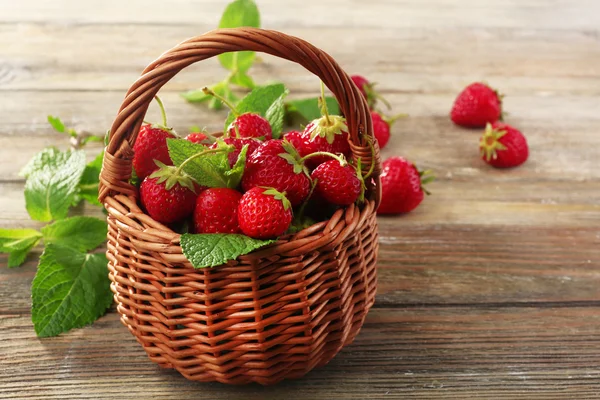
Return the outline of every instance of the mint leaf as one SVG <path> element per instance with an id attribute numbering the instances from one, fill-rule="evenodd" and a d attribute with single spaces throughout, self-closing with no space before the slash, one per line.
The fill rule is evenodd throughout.
<path id="1" fill-rule="evenodd" d="M 10 268 L 21 266 L 30 250 L 38 244 L 42 235 L 37 231 L 33 229 L 0 229 L 0 253 L 9 253 L 8 266 Z"/>
<path id="2" fill-rule="evenodd" d="M 259 86 L 255 88 L 248 94 L 236 105 L 236 109 L 240 114 L 250 112 L 259 114 L 265 116 L 268 109 L 276 100 L 286 92 L 286 89 L 284 85 L 279 83 L 263 86 Z M 225 122 L 224 132 L 226 132 L 228 127 L 235 118 L 235 116 L 230 112 Z"/>
<path id="3" fill-rule="evenodd" d="M 51 160 L 57 157 L 60 152 L 57 148 L 53 147 L 47 147 L 38 153 L 23 167 L 19 173 L 19 175 L 26 178 L 33 173 L 42 169 L 43 166 L 47 164 Z"/>
<path id="4" fill-rule="evenodd" d="M 78 196 L 95 205 L 102 205 L 98 200 L 98 194 L 99 176 L 102 166 L 104 152 L 102 151 L 94 160 L 87 164 L 81 177 L 78 187 Z"/>
<path id="5" fill-rule="evenodd" d="M 252 78 L 246 74 L 247 73 L 239 70 L 237 72 L 230 77 L 230 83 L 243 87 L 250 89 L 252 89 L 256 86 Z"/>
<path id="6" fill-rule="evenodd" d="M 308 122 L 321 117 L 321 112 L 318 103 L 318 98 L 309 98 L 305 99 L 287 101 L 287 113 L 298 113 L 304 120 Z M 326 102 L 330 115 L 340 115 L 340 110 L 336 99 L 332 97 L 326 97 Z"/>
<path id="7" fill-rule="evenodd" d="M 273 139 L 278 139 L 281 135 L 284 120 L 285 112 L 284 98 L 288 93 L 287 89 L 284 93 L 275 100 L 267 110 L 265 114 L 266 119 L 268 120 L 271 126 L 272 130 L 272 135 Z"/>
<path id="8" fill-rule="evenodd" d="M 181 245 L 183 253 L 195 268 L 200 268 L 211 267 L 221 265 L 240 256 L 267 245 L 276 241 L 274 240 L 262 240 L 254 239 L 244 235 L 238 234 L 183 234 L 181 237 Z"/>
<path id="9" fill-rule="evenodd" d="M 260 27 L 260 16 L 258 8 L 253 0 L 235 0 L 228 5 L 225 9 L 219 24 L 219 28 L 233 28 L 246 26 L 251 27 Z M 255 57 L 255 53 L 250 51 L 244 51 L 242 52 L 234 52 L 219 54 L 218 58 L 222 66 L 231 71 L 240 72 L 245 72 L 249 69 L 253 62 Z"/>
<path id="10" fill-rule="evenodd" d="M 36 333 L 41 337 L 55 336 L 74 328 L 82 327 L 91 323 L 105 313 L 112 303 L 112 295 L 106 267 L 107 261 L 105 254 L 85 254 L 69 247 L 53 244 L 47 244 L 45 250 L 40 259 L 38 270 L 32 284 L 32 319 Z"/>
<path id="11" fill-rule="evenodd" d="M 227 183 L 227 188 L 234 188 L 238 187 L 241 181 L 242 177 L 244 173 L 248 149 L 249 145 L 245 144 L 242 148 L 234 165 L 230 170 L 225 172 L 228 182 Z"/>
<path id="12" fill-rule="evenodd" d="M 26 208 L 32 219 L 40 221 L 47 221 L 65 218 L 69 208 L 73 203 L 76 195 L 79 182 L 85 168 L 85 155 L 83 151 L 68 151 L 55 153 L 48 157 L 44 161 L 35 172 L 29 174 L 25 187 Z"/>
<path id="13" fill-rule="evenodd" d="M 209 187 L 227 187 L 228 181 L 224 173 L 230 169 L 227 153 L 221 153 L 206 154 L 193 159 L 184 166 L 183 170 L 191 176 L 199 185 Z M 175 166 L 179 166 L 190 157 L 208 149 L 202 144 L 196 144 L 186 140 L 174 139 L 167 139 L 169 154 Z"/>
<path id="14" fill-rule="evenodd" d="M 59 117 L 55 117 L 51 115 L 47 115 L 47 119 L 50 124 L 57 132 L 61 133 L 65 133 L 66 131 L 65 127 L 63 123 L 60 119 Z"/>
<path id="15" fill-rule="evenodd" d="M 82 216 L 77 216 L 57 221 L 40 229 L 46 244 L 50 243 L 64 245 L 83 252 L 94 249 L 105 242 L 107 233 L 107 225 L 105 221 L 97 218 Z"/>

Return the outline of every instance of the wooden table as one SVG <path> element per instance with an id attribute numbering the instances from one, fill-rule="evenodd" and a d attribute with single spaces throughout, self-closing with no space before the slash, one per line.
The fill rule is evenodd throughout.
<path id="1" fill-rule="evenodd" d="M 90 327 L 44 340 L 35 337 L 30 318 L 30 287 L 41 248 L 20 269 L 6 269 L 6 256 L 0 256 L 0 398 L 244 399 L 406 398 L 564 399 L 600 398 L 600 5 L 597 1 L 545 0 L 428 0 L 363 2 L 300 0 L 259 0 L 264 26 L 302 37 L 331 53 L 348 72 L 361 73 L 377 81 L 396 111 L 411 114 L 396 124 L 386 156 L 401 154 L 436 172 L 438 179 L 422 206 L 407 216 L 380 219 L 379 289 L 377 300 L 358 339 L 327 366 L 299 380 L 267 388 L 194 383 L 152 364 L 112 311 Z M 213 0 L 171 2 L 142 0 L 94 2 L 24 0 L 4 3 L 0 15 L 0 227 L 36 227 L 25 212 L 19 168 L 45 145 L 67 146 L 66 139 L 52 131 L 44 120 L 47 114 L 59 115 L 75 128 L 101 133 L 110 125 L 125 92 L 148 62 L 181 40 L 214 28 L 226 2 Z M 447 116 L 455 94 L 466 84 L 482 78 L 506 94 L 507 120 L 528 135 L 532 157 L 523 167 L 505 172 L 488 168 L 477 155 L 478 132 L 455 128 Z M 173 124 L 183 133 L 192 124 L 218 129 L 225 114 L 186 104 L 177 93 L 222 79 L 224 72 L 214 59 L 183 72 L 161 92 Z M 284 80 L 295 96 L 317 95 L 318 81 L 299 67 L 267 56 L 251 72 L 258 82 Z M 89 206 L 76 212 L 100 216 L 100 211 Z M 148 119 L 159 118 L 154 108 Z"/>

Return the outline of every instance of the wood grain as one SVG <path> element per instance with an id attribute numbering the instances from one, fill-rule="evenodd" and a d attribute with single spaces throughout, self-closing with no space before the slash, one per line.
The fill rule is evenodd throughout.
<path id="1" fill-rule="evenodd" d="M 94 399 L 114 398 L 209 399 L 353 398 L 360 399 L 589 399 L 600 398 L 600 174 L 597 163 L 600 156 L 600 6 L 597 1 L 478 0 L 329 1 L 325 13 L 323 2 L 261 0 L 263 26 L 303 37 L 331 53 L 350 72 L 363 73 L 376 81 L 397 112 L 408 112 L 410 117 L 397 122 L 384 157 L 401 154 L 436 172 L 438 179 L 429 187 L 433 193 L 415 212 L 405 216 L 380 218 L 379 294 L 359 338 L 328 365 L 303 379 L 268 388 L 193 383 L 153 365 L 112 311 L 92 326 L 49 339 L 36 339 L 30 320 L 30 287 L 42 247 L 37 248 L 21 269 L 6 269 L 6 255 L 0 255 L 0 399 Z M 125 92 L 147 63 L 182 39 L 213 28 L 226 2 L 219 0 L 157 2 L 108 0 L 99 5 L 71 0 L 27 0 L 3 4 L 0 23 L 0 227 L 40 227 L 25 212 L 20 167 L 44 146 L 67 147 L 65 138 L 51 131 L 46 122 L 47 114 L 60 115 L 70 127 L 102 134 L 110 125 Z M 507 121 L 524 130 L 531 148 L 531 159 L 519 169 L 504 171 L 490 169 L 477 157 L 478 132 L 455 128 L 446 116 L 455 95 L 467 82 L 485 79 L 506 94 Z M 220 80 L 225 73 L 214 59 L 185 70 L 161 92 L 174 127 L 184 134 L 192 124 L 219 130 L 226 113 L 186 104 L 177 93 Z M 318 81 L 298 66 L 267 56 L 251 70 L 257 81 L 282 80 L 297 97 L 317 95 Z M 72 213 L 103 217 L 99 209 L 86 205 Z M 152 107 L 147 118 L 158 119 L 158 111 Z"/>

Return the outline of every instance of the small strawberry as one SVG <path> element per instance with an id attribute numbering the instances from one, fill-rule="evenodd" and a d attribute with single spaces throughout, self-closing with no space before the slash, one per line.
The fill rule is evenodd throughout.
<path id="1" fill-rule="evenodd" d="M 371 83 L 364 77 L 360 75 L 352 75 L 351 79 L 358 88 L 363 96 L 367 101 L 369 108 L 373 109 L 375 107 L 378 100 L 382 101 L 386 106 L 390 110 L 391 106 L 388 101 L 379 94 L 375 89 L 376 83 Z"/>
<path id="2" fill-rule="evenodd" d="M 433 176 L 429 175 L 429 171 L 420 172 L 414 164 L 401 157 L 391 157 L 382 163 L 381 183 L 382 191 L 381 203 L 377 211 L 378 214 L 394 214 L 410 212 L 420 204 L 424 197 L 424 193 L 428 193 L 423 189 L 423 185 L 433 180 Z"/>
<path id="3" fill-rule="evenodd" d="M 179 221 L 189 216 L 194 210 L 196 199 L 195 187 L 191 178 L 186 175 L 181 174 L 175 167 L 168 166 L 158 162 L 160 168 L 144 179 L 140 187 L 140 195 L 142 204 L 150 216 L 156 221 L 167 224 Z"/>
<path id="4" fill-rule="evenodd" d="M 155 161 L 156 160 L 166 165 L 173 165 L 168 152 L 167 138 L 175 138 L 176 136 L 171 128 L 167 127 L 166 115 L 163 104 L 157 96 L 155 98 L 160 107 L 163 120 L 162 125 L 145 124 L 141 127 L 135 143 L 133 147 L 134 152 L 133 163 L 133 167 L 137 176 L 142 180 L 148 176 L 157 169 Z"/>
<path id="5" fill-rule="evenodd" d="M 474 83 L 467 86 L 457 97 L 451 111 L 451 119 L 457 125 L 469 128 L 482 128 L 488 123 L 492 123 L 501 119 L 502 113 L 501 101 L 502 97 L 498 92 L 483 83 Z"/>
<path id="6" fill-rule="evenodd" d="M 311 174 L 313 181 L 316 181 L 315 193 L 320 197 L 332 204 L 343 206 L 349 205 L 355 202 L 360 196 L 363 183 L 357 175 L 357 171 L 342 158 L 327 161 L 319 165 Z"/>
<path id="7" fill-rule="evenodd" d="M 201 132 L 192 132 L 185 137 L 185 139 L 193 143 L 201 144 L 205 144 L 203 142 L 207 139 L 209 139 L 207 135 Z"/>
<path id="8" fill-rule="evenodd" d="M 229 108 L 231 112 L 235 117 L 234 121 L 229 126 L 226 133 L 229 137 L 242 138 L 254 138 L 264 140 L 268 140 L 272 139 L 272 129 L 268 120 L 256 113 L 239 113 L 236 109 L 234 105 L 224 98 L 220 96 L 211 90 L 205 87 L 203 88 L 203 92 L 218 99 Z"/>
<path id="9" fill-rule="evenodd" d="M 374 135 L 379 144 L 379 147 L 382 149 L 386 146 L 390 138 L 390 129 L 396 120 L 408 116 L 405 114 L 398 114 L 392 117 L 386 117 L 376 111 L 371 111 L 371 115 L 373 124 L 373 129 Z"/>
<path id="10" fill-rule="evenodd" d="M 289 142 L 282 140 L 271 140 L 261 144 L 259 148 L 247 159 L 246 168 L 242 180 L 242 187 L 244 191 L 248 191 L 253 188 L 258 186 L 263 187 L 272 187 L 281 192 L 286 192 L 287 197 L 293 206 L 301 204 L 308 196 L 310 189 L 310 180 L 308 176 L 308 172 L 295 148 Z"/>
<path id="11" fill-rule="evenodd" d="M 244 145 L 248 145 L 248 149 L 246 155 L 246 160 L 258 149 L 262 142 L 257 139 L 251 138 L 242 138 L 228 137 L 221 140 L 228 145 L 231 145 L 235 147 L 235 151 L 228 153 L 228 160 L 231 167 L 235 164 L 242 149 Z M 218 144 L 214 143 L 210 148 L 217 148 Z"/>
<path id="12" fill-rule="evenodd" d="M 240 229 L 238 219 L 238 204 L 243 194 L 233 189 L 223 188 L 210 188 L 201 192 L 197 199 L 193 216 L 195 231 L 197 233 L 239 233 Z"/>
<path id="13" fill-rule="evenodd" d="M 527 160 L 529 152 L 526 139 L 520 131 L 507 124 L 497 122 L 492 124 L 487 123 L 485 131 L 480 140 L 480 151 L 483 160 L 489 164 L 497 168 L 508 168 L 517 166 L 522 164 Z"/>
<path id="14" fill-rule="evenodd" d="M 287 231 L 291 223 L 293 215 L 291 205 L 284 193 L 282 193 L 272 188 L 254 187 L 243 195 L 239 203 L 238 210 L 238 218 L 240 227 L 243 233 L 250 237 L 258 239 L 269 239 L 274 238 L 283 234 Z"/>

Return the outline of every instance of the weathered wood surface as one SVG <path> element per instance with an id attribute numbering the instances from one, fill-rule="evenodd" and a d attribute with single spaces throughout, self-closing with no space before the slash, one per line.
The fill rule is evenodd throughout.
<path id="1" fill-rule="evenodd" d="M 439 180 L 430 186 L 433 194 L 412 215 L 380 219 L 381 242 L 378 298 L 358 339 L 328 365 L 303 379 L 269 388 L 193 383 L 153 365 L 112 311 L 92 326 L 54 338 L 36 339 L 30 320 L 30 284 L 35 272 L 37 251 L 21 269 L 6 269 L 6 257 L 0 254 L 0 398 L 76 398 L 247 399 L 316 398 L 573 399 L 600 398 L 600 58 L 600 5 L 597 1 L 537 0 L 452 1 L 448 0 L 346 2 L 295 1 L 259 0 L 264 26 L 301 36 L 330 52 L 349 72 L 361 72 L 377 81 L 397 111 L 409 112 L 410 117 L 397 123 L 391 144 L 383 155 L 402 154 L 435 171 Z M 77 128 L 101 133 L 108 128 L 126 89 L 149 61 L 182 39 L 213 28 L 226 2 L 222 1 L 107 1 L 95 5 L 86 2 L 29 0 L 1 4 L 0 32 L 0 227 L 38 226 L 25 213 L 19 167 L 46 145 L 67 146 L 65 139 L 48 128 L 44 116 L 55 113 Z M 508 121 L 523 129 L 531 145 L 531 158 L 525 166 L 511 171 L 491 170 L 477 156 L 478 133 L 455 128 L 446 116 L 454 96 L 465 83 L 483 78 L 505 93 Z M 185 104 L 177 93 L 221 79 L 223 72 L 213 59 L 184 72 L 162 90 L 172 122 L 182 133 L 193 124 L 219 129 L 224 114 Z M 297 97 L 317 93 L 317 80 L 297 66 L 267 56 L 251 71 L 258 81 L 285 80 Z M 102 215 L 92 207 L 75 212 Z"/>

